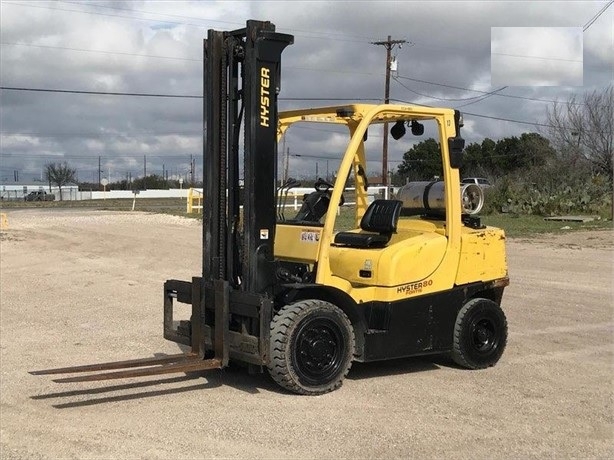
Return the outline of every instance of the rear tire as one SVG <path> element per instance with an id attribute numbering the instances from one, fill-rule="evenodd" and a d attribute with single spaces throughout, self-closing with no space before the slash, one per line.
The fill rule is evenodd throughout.
<path id="1" fill-rule="evenodd" d="M 331 303 L 319 300 L 304 300 L 283 307 L 273 319 L 271 325 L 269 373 L 274 380 L 285 389 L 298 394 L 317 395 L 332 391 L 340 387 L 351 366 L 354 353 L 355 339 L 352 324 L 343 311 Z"/>
<path id="2" fill-rule="evenodd" d="M 481 369 L 493 366 L 498 362 L 504 351 L 507 340 L 507 320 L 500 306 L 491 300 L 480 298 L 475 298 L 466 303 L 458 313 L 454 331 L 452 358 L 458 365 L 471 369 Z"/>

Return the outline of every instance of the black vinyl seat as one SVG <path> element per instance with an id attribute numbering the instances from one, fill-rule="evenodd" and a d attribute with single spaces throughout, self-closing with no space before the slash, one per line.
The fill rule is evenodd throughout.
<path id="1" fill-rule="evenodd" d="M 378 248 L 385 247 L 397 229 L 397 225 L 403 202 L 399 200 L 387 200 L 379 199 L 373 201 L 367 209 L 361 220 L 360 227 L 363 231 L 369 233 L 341 232 L 335 236 L 334 244 L 358 248 Z"/>

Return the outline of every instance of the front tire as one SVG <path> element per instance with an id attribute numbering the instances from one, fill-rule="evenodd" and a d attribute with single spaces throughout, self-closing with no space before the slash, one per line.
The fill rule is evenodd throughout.
<path id="1" fill-rule="evenodd" d="M 504 351 L 507 340 L 507 320 L 502 310 L 498 304 L 490 300 L 481 298 L 475 298 L 466 303 L 458 313 L 454 331 L 452 358 L 458 365 L 471 369 L 481 369 L 493 366 L 498 362 Z"/>
<path id="2" fill-rule="evenodd" d="M 355 345 L 353 328 L 350 321 L 343 311 L 331 303 L 319 300 L 304 300 L 283 307 L 273 319 L 271 325 L 269 373 L 274 380 L 285 389 L 298 394 L 317 395 L 332 391 L 340 387 L 351 366 Z"/>

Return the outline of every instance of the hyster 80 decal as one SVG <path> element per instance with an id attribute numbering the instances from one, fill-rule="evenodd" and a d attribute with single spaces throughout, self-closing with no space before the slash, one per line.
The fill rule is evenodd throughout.
<path id="1" fill-rule="evenodd" d="M 265 127 L 269 127 L 270 125 L 269 120 L 270 122 L 270 100 L 269 96 L 270 92 L 269 90 L 270 86 L 270 69 L 266 67 L 262 67 L 260 72 L 261 76 L 260 101 L 260 126 Z"/>
<path id="2" fill-rule="evenodd" d="M 425 280 L 420 282 L 410 283 L 398 287 L 396 292 L 400 294 L 413 295 L 422 292 L 423 288 L 433 285 L 433 280 Z"/>

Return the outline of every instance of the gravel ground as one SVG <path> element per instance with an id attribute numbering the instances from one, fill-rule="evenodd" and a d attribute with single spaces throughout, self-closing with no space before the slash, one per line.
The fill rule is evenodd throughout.
<path id="1" fill-rule="evenodd" d="M 106 382 L 54 384 L 48 376 L 31 376 L 27 370 L 179 352 L 177 345 L 162 339 L 162 284 L 168 278 L 187 279 L 200 273 L 200 222 L 166 215 L 118 212 L 17 210 L 8 212 L 10 229 L 0 233 L 1 276 L 0 361 L 0 455 L 1 459 L 74 458 L 421 458 L 614 458 L 613 316 L 612 273 L 614 245 L 612 232 L 587 232 L 508 241 L 508 259 L 512 283 L 503 297 L 510 330 L 509 345 L 499 365 L 484 371 L 466 371 L 454 366 L 444 357 L 355 364 L 341 389 L 319 397 L 302 397 L 282 392 L 267 375 L 250 375 L 239 369 Z"/>

